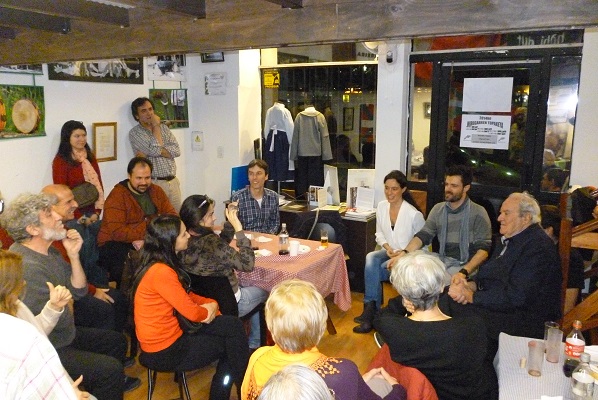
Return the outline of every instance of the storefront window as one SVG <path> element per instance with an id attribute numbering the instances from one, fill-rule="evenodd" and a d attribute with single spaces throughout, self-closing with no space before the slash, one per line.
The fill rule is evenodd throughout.
<path id="1" fill-rule="evenodd" d="M 262 108 L 264 115 L 274 102 L 282 102 L 291 112 L 293 119 L 308 105 L 312 105 L 326 117 L 333 156 L 333 160 L 327 163 L 338 167 L 341 199 L 345 199 L 346 171 L 351 168 L 374 168 L 375 164 L 376 110 L 377 64 L 369 62 L 351 64 L 331 65 L 288 66 L 262 69 Z"/>

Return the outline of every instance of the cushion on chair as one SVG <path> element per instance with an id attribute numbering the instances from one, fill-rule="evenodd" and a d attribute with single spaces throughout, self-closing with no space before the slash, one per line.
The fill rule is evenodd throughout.
<path id="1" fill-rule="evenodd" d="M 367 369 L 370 370 L 374 368 L 382 367 L 402 385 L 404 386 L 407 392 L 407 400 L 439 400 L 435 389 L 425 375 L 415 368 L 402 365 L 393 361 L 390 356 L 388 345 L 384 344 L 383 346 L 372 360 Z"/>

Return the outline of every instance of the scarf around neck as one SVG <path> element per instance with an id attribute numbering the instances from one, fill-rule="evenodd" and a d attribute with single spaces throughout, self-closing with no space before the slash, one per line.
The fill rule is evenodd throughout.
<path id="1" fill-rule="evenodd" d="M 469 223 L 471 202 L 468 197 L 461 207 L 463 209 L 458 211 L 461 215 L 459 236 L 460 262 L 463 263 L 467 262 L 469 255 Z M 447 239 L 448 223 L 448 218 L 449 210 L 452 214 L 457 212 L 450 208 L 450 203 L 446 202 L 441 212 L 440 220 L 442 223 L 438 238 L 440 246 L 439 250 L 439 254 L 443 259 L 445 256 L 445 248 Z"/>
<path id="2" fill-rule="evenodd" d="M 83 171 L 84 180 L 94 185 L 98 192 L 98 198 L 93 207 L 97 210 L 102 210 L 104 203 L 104 192 L 97 173 L 91 164 L 87 157 L 87 149 L 78 150 L 72 149 L 72 156 L 75 161 L 80 163 Z"/>

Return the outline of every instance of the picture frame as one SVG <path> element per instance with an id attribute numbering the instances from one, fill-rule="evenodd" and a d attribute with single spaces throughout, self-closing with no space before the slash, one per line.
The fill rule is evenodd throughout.
<path id="1" fill-rule="evenodd" d="M 201 62 L 203 63 L 218 62 L 224 62 L 224 53 L 222 52 L 214 52 L 210 53 L 201 53 Z"/>
<path id="2" fill-rule="evenodd" d="M 354 127 L 354 108 L 352 107 L 344 107 L 343 110 L 343 131 L 352 131 Z"/>
<path id="3" fill-rule="evenodd" d="M 153 101 L 154 107 L 154 111 L 160 118 L 170 129 L 183 128 L 189 128 L 189 119 L 188 102 L 187 89 L 149 89 L 149 98 Z"/>
<path id="4" fill-rule="evenodd" d="M 76 61 L 52 63 L 48 63 L 48 80 L 54 80 L 79 81 L 109 83 L 136 84 L 144 84 L 144 70 L 143 57 L 136 57 L 134 58 L 122 58 L 98 60 Z"/>
<path id="5" fill-rule="evenodd" d="M 44 87 L 40 86 L 8 85 L 0 85 L 0 139 L 10 139 L 41 136 L 46 136 L 45 129 L 45 110 Z"/>
<path id="6" fill-rule="evenodd" d="M 100 162 L 117 160 L 117 122 L 100 122 L 92 124 L 93 138 L 93 148 L 97 162 Z"/>
<path id="7" fill-rule="evenodd" d="M 424 118 L 429 119 L 431 118 L 431 102 L 424 102 L 423 104 L 423 108 Z"/>

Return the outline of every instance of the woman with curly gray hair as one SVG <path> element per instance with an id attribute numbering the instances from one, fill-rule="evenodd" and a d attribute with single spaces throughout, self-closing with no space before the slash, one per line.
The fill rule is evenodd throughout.
<path id="1" fill-rule="evenodd" d="M 452 317 L 444 313 L 439 306 L 439 298 L 444 289 L 445 267 L 437 256 L 421 251 L 415 251 L 401 258 L 391 272 L 390 279 L 393 286 L 400 293 L 405 309 L 410 311 L 406 315 L 398 314 L 395 310 L 385 309 L 373 323 L 389 347 L 392 360 L 398 363 L 419 369 L 431 382 L 440 398 L 444 400 L 491 399 L 489 377 L 493 375 L 485 363 L 486 349 L 486 330 L 482 319 L 475 315 L 463 315 Z"/>

